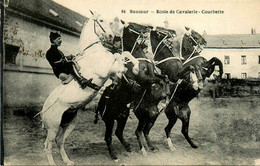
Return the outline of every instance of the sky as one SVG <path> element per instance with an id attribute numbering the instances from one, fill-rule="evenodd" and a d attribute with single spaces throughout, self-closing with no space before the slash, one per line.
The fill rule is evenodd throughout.
<path id="1" fill-rule="evenodd" d="M 125 21 L 130 21 L 143 24 L 149 24 L 155 26 L 164 26 L 164 22 L 166 19 L 169 23 L 169 28 L 173 29 L 176 27 L 182 27 L 187 26 L 201 33 L 205 32 L 210 35 L 221 34 L 250 34 L 253 27 L 256 31 L 256 33 L 260 34 L 260 0 L 72 0 L 52 0 L 57 3 L 74 11 L 84 16 L 89 17 L 91 16 L 89 9 L 98 13 L 109 21 L 112 21 L 116 17 Z M 134 13 L 130 13 L 130 10 L 137 10 L 148 11 L 148 13 L 138 14 Z M 219 12 L 216 14 L 204 14 L 204 11 L 212 11 L 212 9 Z M 181 13 L 181 11 L 187 11 L 187 10 L 195 12 L 192 14 Z M 157 9 L 162 12 L 157 13 Z M 170 13 L 170 11 L 174 11 L 176 13 Z M 122 12 L 123 9 L 126 12 Z"/>

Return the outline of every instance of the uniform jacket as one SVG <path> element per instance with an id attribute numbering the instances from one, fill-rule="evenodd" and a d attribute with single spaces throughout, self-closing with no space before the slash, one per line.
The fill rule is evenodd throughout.
<path id="1" fill-rule="evenodd" d="M 72 63 L 67 61 L 64 55 L 57 47 L 57 46 L 52 45 L 50 49 L 48 50 L 46 54 L 46 58 L 49 62 L 52 67 L 54 73 L 57 78 L 59 78 L 60 73 L 72 74 L 73 70 L 72 65 Z"/>

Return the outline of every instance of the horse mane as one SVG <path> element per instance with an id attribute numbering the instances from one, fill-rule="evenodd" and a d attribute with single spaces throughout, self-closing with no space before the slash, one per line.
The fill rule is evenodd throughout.
<path id="1" fill-rule="evenodd" d="M 149 29 L 153 29 L 153 26 L 149 25 L 142 24 L 142 25 L 137 23 L 131 22 L 129 22 L 127 27 L 132 29 L 140 33 L 140 30 L 144 29 L 148 30 Z"/>
<path id="2" fill-rule="evenodd" d="M 156 30 L 159 31 L 168 33 L 175 34 L 176 36 L 176 31 L 172 29 L 168 29 L 163 27 L 156 27 Z"/>
<path id="3" fill-rule="evenodd" d="M 141 32 L 143 32 L 142 30 L 148 31 L 149 27 L 148 26 L 144 26 L 136 23 L 130 22 L 124 27 L 123 32 L 123 37 L 122 35 L 123 41 L 123 45 L 124 51 L 128 51 L 131 52 L 134 47 L 133 56 L 137 58 L 146 58 L 144 51 L 143 52 L 142 44 L 138 44 L 136 41 L 136 40 Z"/>
<path id="4" fill-rule="evenodd" d="M 85 21 L 80 37 L 79 44 L 80 53 L 82 53 L 84 50 L 86 48 L 92 44 L 101 40 L 99 38 L 95 33 L 94 26 L 94 19 L 92 18 L 88 19 L 90 20 Z"/>

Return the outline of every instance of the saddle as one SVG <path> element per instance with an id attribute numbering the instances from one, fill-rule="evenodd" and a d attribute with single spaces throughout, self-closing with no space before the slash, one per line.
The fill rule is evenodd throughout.
<path id="1" fill-rule="evenodd" d="M 75 77 L 71 74 L 62 73 L 59 75 L 59 79 L 60 79 L 62 84 L 65 85 L 71 82 L 74 78 Z M 76 61 L 72 59 L 73 60 L 69 60 L 67 61 L 71 61 L 74 65 L 77 71 L 81 70 L 80 69 L 80 67 Z"/>
<path id="2" fill-rule="evenodd" d="M 75 77 L 71 74 L 62 73 L 59 75 L 59 79 L 60 79 L 62 84 L 65 85 L 71 82 L 74 78 Z"/>

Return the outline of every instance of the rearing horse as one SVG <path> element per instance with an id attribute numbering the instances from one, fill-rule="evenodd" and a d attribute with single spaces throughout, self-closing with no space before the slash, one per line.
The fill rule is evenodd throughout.
<path id="1" fill-rule="evenodd" d="M 134 101 L 135 105 L 133 105 L 135 110 L 144 109 L 149 109 L 145 107 L 147 104 L 153 108 L 157 108 L 157 104 L 153 102 L 160 100 L 166 96 L 164 88 L 165 85 L 160 78 L 157 78 L 154 73 L 154 66 L 149 59 L 145 57 L 143 36 L 140 36 L 140 32 L 124 28 L 122 39 L 123 40 L 122 44 L 124 51 L 129 51 L 135 57 L 139 60 L 139 73 L 134 74 L 131 69 L 132 67 L 130 66 L 124 77 L 115 87 L 112 85 L 106 88 L 100 100 L 97 108 L 96 113 L 99 111 L 106 126 L 105 140 L 107 144 L 110 156 L 114 161 L 118 161 L 117 157 L 112 145 L 112 133 L 115 119 L 117 122 L 117 127 L 115 133 L 125 149 L 129 152 L 131 151 L 130 144 L 126 142 L 123 136 L 123 131 L 125 127 L 129 113 L 129 109 L 130 109 L 127 105 Z M 146 31 L 148 27 L 143 27 L 142 30 Z M 142 104 L 146 103 L 146 105 Z"/>
<path id="2" fill-rule="evenodd" d="M 77 112 L 85 107 L 97 94 L 99 90 L 88 87 L 82 90 L 76 81 L 72 80 L 71 82 L 65 85 L 60 85 L 53 90 L 44 103 L 42 111 L 39 113 L 42 117 L 42 121 L 47 130 L 47 137 L 44 144 L 50 166 L 55 164 L 52 154 L 52 146 L 55 140 L 56 141 L 62 158 L 67 165 L 74 164 L 68 157 L 65 151 L 64 146 L 65 141 L 75 127 L 77 119 Z M 81 54 L 76 60 L 81 68 L 80 71 L 85 78 L 93 78 L 92 82 L 95 86 L 100 88 L 112 75 L 121 78 L 123 73 L 126 71 L 124 59 L 126 55 L 116 56 L 107 51 L 107 49 L 100 43 L 100 38 L 106 36 L 110 38 L 113 34 L 108 25 L 100 18 L 93 16 L 84 25 L 80 38 L 80 42 L 79 42 Z M 130 59 L 132 58 L 126 54 Z"/>
<path id="3" fill-rule="evenodd" d="M 147 91 L 145 91 L 144 90 L 142 99 L 136 100 L 132 102 L 135 104 L 134 111 L 135 114 L 138 119 L 138 125 L 136 130 L 135 131 L 142 155 L 146 156 L 147 152 L 144 146 L 143 137 L 144 136 L 150 150 L 154 150 L 155 148 L 152 144 L 149 135 L 150 131 L 154 124 L 159 114 L 159 110 L 157 106 L 159 102 L 160 102 L 162 98 L 160 93 L 164 91 L 164 95 L 166 95 L 167 94 L 169 90 L 165 84 L 164 82 L 162 86 L 154 85 L 147 89 Z M 124 27 L 123 33 L 123 37 L 128 39 L 125 44 L 134 45 L 137 43 L 141 43 L 142 49 L 148 49 L 149 43 L 149 38 L 150 32 L 152 28 L 151 26 L 146 26 L 134 23 L 127 23 L 129 24 Z M 148 50 L 143 54 L 136 54 L 132 55 L 137 58 L 141 55 L 147 58 L 152 58 L 150 54 L 149 56 L 149 52 Z M 166 76 L 160 75 L 161 74 L 155 72 L 155 75 L 160 78 L 164 80 Z M 151 61 L 154 63 L 153 59 Z M 165 87 L 163 88 L 161 90 L 161 87 Z"/>
<path id="4" fill-rule="evenodd" d="M 203 86 L 203 83 L 206 77 L 209 77 L 213 72 L 216 65 L 218 65 L 220 69 L 220 73 L 219 78 L 221 78 L 223 72 L 223 68 L 222 64 L 220 60 L 214 57 L 208 61 L 203 57 L 198 55 L 202 49 L 205 44 L 206 46 L 206 41 L 200 34 L 193 30 L 186 28 L 187 32 L 183 34 L 180 44 L 180 53 L 183 60 L 183 66 L 184 70 L 188 68 L 192 68 L 194 74 L 196 74 L 195 80 L 191 80 L 190 77 L 187 77 L 187 73 L 183 72 L 179 74 L 180 78 L 178 82 L 173 85 L 171 89 L 171 95 L 169 103 L 165 110 L 165 113 L 169 121 L 167 126 L 165 128 L 166 135 L 169 148 L 173 151 L 175 149 L 172 143 L 171 137 L 170 136 L 170 132 L 172 128 L 176 122 L 178 118 L 182 121 L 182 133 L 190 145 L 194 148 L 198 147 L 191 139 L 188 134 L 189 123 L 191 111 L 188 104 L 193 98 L 197 96 Z M 173 69 L 165 69 L 170 71 Z"/>

